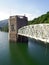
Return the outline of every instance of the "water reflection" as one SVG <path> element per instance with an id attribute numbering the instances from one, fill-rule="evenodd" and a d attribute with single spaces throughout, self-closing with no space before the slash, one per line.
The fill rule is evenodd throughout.
<path id="1" fill-rule="evenodd" d="M 21 42 L 17 43 L 9 43 L 8 38 L 8 33 L 0 32 L 0 65 L 49 65 L 49 44 L 45 44 L 47 45 L 43 44 L 43 42 L 39 41 L 35 41 L 34 39 L 30 39 L 29 37 L 28 42 L 29 43 L 19 43 Z"/>
<path id="2" fill-rule="evenodd" d="M 33 39 L 29 39 L 28 46 L 29 49 L 28 50 L 30 55 L 36 59 L 37 60 L 38 60 L 41 65 L 49 65 L 49 48 L 47 43 L 46 45 L 42 42 L 38 42 Z"/>
<path id="3" fill-rule="evenodd" d="M 28 65 L 37 64 L 37 61 L 35 64 L 35 60 L 31 58 L 31 57 L 28 53 L 28 44 L 26 43 L 11 43 L 9 44 L 10 48 L 11 60 L 11 65 Z"/>
<path id="4" fill-rule="evenodd" d="M 8 40 L 8 33 L 0 32 L 0 65 L 9 65 L 10 63 L 10 57 L 9 50 L 9 46 L 8 43 L 9 45 Z"/>
<path id="5" fill-rule="evenodd" d="M 14 43 L 10 43 L 9 47 L 10 46 L 11 59 L 12 64 L 15 65 L 21 65 L 19 64 L 23 65 L 26 65 L 25 56 L 24 55 L 26 54 L 27 50 L 27 44 Z"/>

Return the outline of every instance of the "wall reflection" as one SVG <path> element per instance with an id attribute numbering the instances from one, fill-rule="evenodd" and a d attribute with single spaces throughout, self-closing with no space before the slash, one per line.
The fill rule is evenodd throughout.
<path id="1" fill-rule="evenodd" d="M 10 49 L 11 59 L 11 63 L 14 65 L 14 64 L 17 65 L 21 65 L 19 64 L 23 65 L 27 65 L 26 61 L 27 49 L 28 45 L 25 43 L 11 43 L 13 42 L 9 43 Z"/>

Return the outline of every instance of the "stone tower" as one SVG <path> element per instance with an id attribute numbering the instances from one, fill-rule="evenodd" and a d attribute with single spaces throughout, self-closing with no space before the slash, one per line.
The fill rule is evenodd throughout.
<path id="1" fill-rule="evenodd" d="M 8 24 L 9 22 L 9 41 L 15 41 L 15 43 L 18 39 L 18 29 L 22 27 L 27 25 L 28 24 L 27 19 L 28 18 L 24 16 L 20 16 L 16 15 L 18 16 L 10 16 L 9 20 Z"/>

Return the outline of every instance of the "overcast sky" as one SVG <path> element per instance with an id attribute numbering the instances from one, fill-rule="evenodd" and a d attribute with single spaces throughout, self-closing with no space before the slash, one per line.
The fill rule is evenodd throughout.
<path id="1" fill-rule="evenodd" d="M 15 15 L 24 15 L 25 14 L 28 18 L 30 20 L 43 14 L 47 12 L 48 10 L 49 12 L 49 0 L 0 0 L 0 20 L 2 20 L 8 18 L 10 17 L 8 16 Z"/>

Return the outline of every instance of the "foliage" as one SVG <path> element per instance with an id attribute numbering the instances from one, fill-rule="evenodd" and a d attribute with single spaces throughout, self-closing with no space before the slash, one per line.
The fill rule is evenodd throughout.
<path id="1" fill-rule="evenodd" d="M 48 12 L 45 14 L 41 15 L 41 16 L 30 21 L 28 21 L 29 26 L 31 24 L 36 24 L 45 23 L 49 23 L 49 12 Z"/>
<path id="2" fill-rule="evenodd" d="M 35 24 L 45 23 L 49 23 L 49 12 L 47 12 L 47 13 L 42 15 L 37 18 L 32 19 L 34 20 L 28 21 L 28 25 Z M 8 32 L 8 25 L 4 25 L 6 26 L 0 27 L 1 32 L 2 31 Z"/>
<path id="3" fill-rule="evenodd" d="M 8 25 L 6 25 L 2 27 L 0 29 L 2 31 L 8 32 Z"/>

